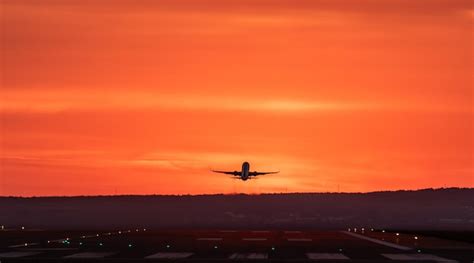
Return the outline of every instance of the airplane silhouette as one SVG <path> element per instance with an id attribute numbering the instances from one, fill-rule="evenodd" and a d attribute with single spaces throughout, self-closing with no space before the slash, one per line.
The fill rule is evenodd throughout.
<path id="1" fill-rule="evenodd" d="M 247 161 L 242 164 L 242 170 L 240 171 L 225 171 L 211 170 L 212 172 L 219 173 L 227 174 L 239 177 L 234 179 L 239 179 L 245 181 L 249 179 L 254 179 L 251 177 L 255 177 L 260 175 L 273 174 L 279 173 L 279 171 L 275 172 L 264 172 L 250 171 L 250 165 Z"/>

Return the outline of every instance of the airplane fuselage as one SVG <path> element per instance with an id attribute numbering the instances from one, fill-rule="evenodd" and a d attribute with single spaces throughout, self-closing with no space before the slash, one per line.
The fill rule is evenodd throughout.
<path id="1" fill-rule="evenodd" d="M 249 175 L 250 165 L 248 162 L 244 162 L 242 165 L 241 175 L 241 179 L 245 181 L 249 179 Z"/>

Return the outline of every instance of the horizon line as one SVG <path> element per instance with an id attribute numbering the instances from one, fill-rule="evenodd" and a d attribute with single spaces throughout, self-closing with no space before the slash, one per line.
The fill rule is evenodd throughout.
<path id="1" fill-rule="evenodd" d="M 22 198 L 26 199 L 39 198 L 76 198 L 99 197 L 191 197 L 214 196 L 242 196 L 240 195 L 249 196 L 278 195 L 310 194 L 365 194 L 384 193 L 407 192 L 415 192 L 431 190 L 431 191 L 448 190 L 474 190 L 474 187 L 441 187 L 437 188 L 431 188 L 409 189 L 385 190 L 362 192 L 296 192 L 279 192 L 257 193 L 226 193 L 204 194 L 115 194 L 93 195 L 72 195 L 68 196 L 64 195 L 38 196 L 5 196 L 1 195 L 0 198 Z"/>

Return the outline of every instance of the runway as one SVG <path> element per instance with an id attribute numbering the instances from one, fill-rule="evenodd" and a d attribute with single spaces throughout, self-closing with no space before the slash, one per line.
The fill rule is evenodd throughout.
<path id="1" fill-rule="evenodd" d="M 167 262 L 171 261 L 188 262 L 236 262 L 241 261 L 264 262 L 315 262 L 319 261 L 330 262 L 470 262 L 474 261 L 474 244 L 417 235 L 375 230 L 363 231 L 352 229 L 341 231 L 325 231 L 267 230 L 263 231 L 223 230 L 152 230 L 141 228 L 107 231 L 8 231 L 0 232 L 0 262 L 7 262 Z"/>

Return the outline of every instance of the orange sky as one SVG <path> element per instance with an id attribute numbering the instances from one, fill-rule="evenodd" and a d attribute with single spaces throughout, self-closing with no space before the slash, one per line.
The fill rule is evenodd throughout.
<path id="1" fill-rule="evenodd" d="M 471 0 L 348 0 L 138 0 L 47 0 L 41 1 L 1 0 L 1 11 L 0 172 L 0 195 L 174 194 L 287 192 L 304 191 L 364 191 L 453 186 L 474 187 L 473 146 L 473 29 L 474 11 Z M 263 177 L 258 180 L 243 182 L 209 172 L 209 168 L 237 170 L 243 161 L 250 161 L 252 170 L 281 170 L 280 174 Z"/>

